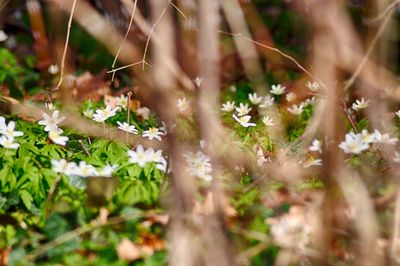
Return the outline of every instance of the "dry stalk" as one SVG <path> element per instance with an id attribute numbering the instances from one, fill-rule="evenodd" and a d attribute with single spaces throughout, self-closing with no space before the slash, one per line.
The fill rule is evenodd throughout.
<path id="1" fill-rule="evenodd" d="M 70 35 L 72 24 L 73 17 L 74 15 L 75 9 L 77 2 L 77 0 L 74 0 L 72 4 L 72 5 L 69 17 L 67 32 L 65 43 L 60 66 L 60 78 L 58 83 L 54 89 L 54 90 L 58 90 L 63 81 L 65 64 L 65 60 L 68 48 L 69 38 L 70 40 Z"/>
<path id="2" fill-rule="evenodd" d="M 205 265 L 234 265 L 235 259 L 229 242 L 225 234 L 224 223 L 224 216 L 222 203 L 223 193 L 219 178 L 222 173 L 220 162 L 216 150 L 222 139 L 221 134 L 223 131 L 219 118 L 219 86 L 220 61 L 219 50 L 219 35 L 217 31 L 218 28 L 219 4 L 211 0 L 204 0 L 199 3 L 199 11 L 200 27 L 198 41 L 199 39 L 199 63 L 200 75 L 203 80 L 200 87 L 198 95 L 198 111 L 200 131 L 202 139 L 206 141 L 206 153 L 210 156 L 213 167 L 213 179 L 212 184 L 214 212 L 204 220 L 203 232 L 204 245 L 206 248 Z"/>
<path id="3" fill-rule="evenodd" d="M 113 61 L 112 68 L 114 70 L 115 65 L 122 48 L 129 34 L 130 30 L 132 26 L 135 13 L 137 6 L 137 0 L 135 0 L 134 5 L 134 7 L 131 13 L 131 17 L 130 20 L 126 33 L 122 42 L 118 49 L 117 53 Z M 113 71 L 112 74 L 112 79 L 111 79 L 113 82 L 115 75 L 116 71 Z"/>

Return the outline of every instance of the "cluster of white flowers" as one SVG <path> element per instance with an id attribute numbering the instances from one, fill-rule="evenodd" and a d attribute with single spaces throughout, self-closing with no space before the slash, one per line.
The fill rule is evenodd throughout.
<path id="1" fill-rule="evenodd" d="M 112 175 L 118 167 L 118 165 L 112 165 L 107 164 L 104 168 L 100 169 L 96 169 L 93 165 L 88 164 L 84 161 L 80 161 L 78 165 L 74 162 L 69 162 L 63 158 L 59 160 L 51 160 L 53 171 L 57 173 L 64 174 L 68 176 L 78 176 L 85 177 L 96 176 L 111 177 Z"/>
<path id="2" fill-rule="evenodd" d="M 210 162 L 210 158 L 201 151 L 195 152 L 197 153 L 187 152 L 184 156 L 187 162 L 189 174 L 195 177 L 197 177 L 203 180 L 208 182 L 212 180 L 212 176 L 210 174 L 212 171 L 212 166 Z"/>
<path id="3" fill-rule="evenodd" d="M 129 161 L 131 163 L 135 163 L 139 165 L 141 167 L 145 167 L 146 163 L 156 163 L 156 168 L 164 172 L 167 170 L 167 160 L 162 155 L 162 150 L 159 150 L 155 151 L 151 148 L 149 148 L 145 150 L 142 145 L 138 145 L 135 150 L 130 150 L 128 151 Z"/>
<path id="4" fill-rule="evenodd" d="M 254 123 L 250 123 L 251 117 L 249 114 L 252 109 L 247 103 L 239 103 L 239 106 L 236 106 L 234 101 L 228 101 L 222 104 L 221 110 L 225 112 L 229 112 L 236 111 L 236 114 L 232 114 L 232 117 L 240 124 L 244 127 L 251 127 L 257 125 Z M 264 96 L 266 97 L 259 96 L 255 93 L 250 93 L 248 96 L 249 100 L 253 105 L 257 105 L 261 108 L 268 108 L 274 105 L 274 97 L 270 96 Z M 294 115 L 299 115 L 303 112 L 305 107 L 314 103 L 316 99 L 314 96 L 298 104 L 294 104 L 290 107 L 286 108 L 288 112 Z M 285 93 L 286 89 L 283 85 L 278 84 L 276 85 L 272 85 L 270 93 L 276 95 L 281 95 Z M 306 85 L 311 91 L 315 92 L 319 90 L 320 85 L 316 82 L 310 83 L 309 81 Z M 269 116 L 264 116 L 262 122 L 267 126 L 273 126 L 274 124 L 273 120 Z M 297 99 L 297 95 L 293 92 L 289 92 L 286 96 L 286 100 L 289 102 L 295 101 Z"/>
<path id="5" fill-rule="evenodd" d="M 232 102 L 228 101 L 224 103 L 223 102 L 221 110 L 225 112 L 231 112 L 235 110 L 236 111 L 238 116 L 243 116 L 248 114 L 252 109 L 248 104 L 240 103 L 239 106 L 235 106 L 235 102 L 233 100 Z M 274 98 L 271 96 L 264 96 L 266 97 L 259 96 L 255 93 L 250 93 L 248 96 L 250 101 L 253 105 L 257 105 L 261 108 L 268 108 L 272 106 L 274 102 Z"/>
<path id="6" fill-rule="evenodd" d="M 238 123 L 244 127 L 248 127 L 255 126 L 257 125 L 254 123 L 250 123 L 251 116 L 250 115 L 246 115 L 253 109 L 246 104 L 241 103 L 240 102 L 239 107 L 234 108 L 238 115 L 232 114 L 232 116 Z M 254 93 L 249 95 L 250 99 L 253 103 L 260 101 L 261 101 L 258 96 Z M 227 105 L 229 103 L 228 101 Z"/>
<path id="7" fill-rule="evenodd" d="M 369 149 L 370 144 L 377 143 L 394 145 L 398 142 L 398 138 L 393 138 L 387 133 L 383 134 L 379 131 L 375 129 L 374 133 L 370 133 L 365 129 L 360 133 L 355 133 L 351 132 L 346 134 L 344 141 L 339 144 L 339 148 L 340 148 L 346 153 L 359 154 L 363 151 Z"/>
<path id="8" fill-rule="evenodd" d="M 65 118 L 66 117 L 59 117 L 59 111 L 55 110 L 50 117 L 47 113 L 42 113 L 43 119 L 44 120 L 41 120 L 37 123 L 45 126 L 44 131 L 49 132 L 49 137 L 53 142 L 53 143 L 64 146 L 67 142 L 68 141 L 68 137 L 64 136 L 61 135 L 63 131 L 63 130 L 58 127 L 58 124 L 62 122 Z"/>
<path id="9" fill-rule="evenodd" d="M 23 131 L 16 131 L 15 128 L 15 122 L 10 120 L 8 124 L 6 124 L 6 121 L 4 117 L 0 116 L 0 135 L 1 133 L 0 140 L 0 145 L 4 147 L 5 148 L 13 149 L 17 149 L 19 146 L 19 144 L 14 142 L 15 137 L 18 137 L 23 135 Z"/>

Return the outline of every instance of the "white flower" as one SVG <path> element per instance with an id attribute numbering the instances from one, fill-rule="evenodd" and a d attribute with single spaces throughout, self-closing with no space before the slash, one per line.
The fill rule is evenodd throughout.
<path id="1" fill-rule="evenodd" d="M 400 110 L 395 113 L 398 118 L 400 118 Z"/>
<path id="2" fill-rule="evenodd" d="M 222 104 L 222 106 L 221 110 L 226 112 L 230 112 L 234 110 L 235 108 L 235 103 L 233 100 L 232 102 L 228 101 L 226 103 Z"/>
<path id="3" fill-rule="evenodd" d="M 24 133 L 21 131 L 15 131 L 15 123 L 14 121 L 10 121 L 7 126 L 3 120 L 4 124 L 0 126 L 0 133 L 4 135 L 6 137 L 10 139 L 13 139 L 14 137 L 18 137 L 23 135 Z"/>
<path id="4" fill-rule="evenodd" d="M 129 124 L 125 122 L 121 123 L 120 121 L 117 121 L 118 126 L 119 124 L 119 129 L 129 133 L 138 134 L 138 130 L 136 129 L 134 125 L 129 125 Z"/>
<path id="5" fill-rule="evenodd" d="M 75 174 L 80 176 L 82 177 L 97 176 L 98 174 L 97 170 L 92 165 L 88 164 L 84 161 L 80 161 L 78 166 L 77 166 Z"/>
<path id="6" fill-rule="evenodd" d="M 361 133 L 362 139 L 363 142 L 369 144 L 375 142 L 375 134 L 371 134 L 365 129 L 363 129 Z"/>
<path id="7" fill-rule="evenodd" d="M 144 131 L 142 135 L 143 137 L 147 137 L 151 140 L 155 138 L 156 139 L 160 141 L 161 141 L 161 137 L 159 137 L 165 134 L 158 129 L 159 128 L 152 127 L 147 130 Z"/>
<path id="8" fill-rule="evenodd" d="M 115 97 L 116 103 L 116 105 L 121 107 L 125 110 L 127 109 L 128 99 L 128 97 L 123 95 L 118 96 L 120 97 Z"/>
<path id="9" fill-rule="evenodd" d="M 136 111 L 136 113 L 138 116 L 142 116 L 144 120 L 148 119 L 150 113 L 150 109 L 146 107 L 140 107 L 142 108 L 138 108 Z"/>
<path id="10" fill-rule="evenodd" d="M 229 89 L 230 89 L 231 92 L 236 92 L 236 90 L 237 90 L 235 85 L 231 85 Z"/>
<path id="11" fill-rule="evenodd" d="M 268 157 L 267 159 L 264 155 L 264 153 L 261 147 L 262 146 L 255 144 L 257 145 L 254 145 L 253 149 L 256 154 L 257 160 L 257 165 L 260 166 L 261 166 L 266 162 L 270 161 Z"/>
<path id="12" fill-rule="evenodd" d="M 312 82 L 308 81 L 306 84 L 306 86 L 310 91 L 315 93 L 315 92 L 319 91 L 320 88 L 320 84 L 317 82 Z"/>
<path id="13" fill-rule="evenodd" d="M 321 142 L 319 140 L 315 139 L 312 142 L 311 146 L 308 148 L 310 152 L 311 151 L 316 151 L 320 153 L 322 153 L 321 146 Z"/>
<path id="14" fill-rule="evenodd" d="M 212 171 L 212 167 L 210 162 L 210 158 L 200 151 L 199 151 L 195 154 L 194 154 L 190 152 L 184 155 L 188 164 L 189 168 L 188 170 L 190 175 L 197 177 L 204 180 L 208 182 L 212 180 L 212 176 L 210 174 Z"/>
<path id="15" fill-rule="evenodd" d="M 147 151 L 150 159 L 151 161 L 156 163 L 160 161 L 162 157 L 162 150 L 159 150 L 155 151 L 151 148 L 150 147 Z"/>
<path id="16" fill-rule="evenodd" d="M 368 149 L 370 144 L 363 142 L 361 134 L 348 133 L 345 137 L 345 141 L 344 141 L 339 144 L 339 148 L 340 148 L 346 153 L 360 154 L 363 151 Z"/>
<path id="17" fill-rule="evenodd" d="M 261 103 L 263 99 L 264 98 L 256 95 L 258 94 L 254 93 L 253 94 L 249 94 L 249 100 L 250 100 L 252 104 L 257 105 Z"/>
<path id="18" fill-rule="evenodd" d="M 97 175 L 99 176 L 108 177 L 112 177 L 113 174 L 118 167 L 120 165 L 111 165 L 107 164 L 102 170 L 98 171 Z"/>
<path id="19" fill-rule="evenodd" d="M 85 110 L 83 111 L 83 115 L 88 118 L 92 118 L 94 113 L 94 111 L 90 109 Z"/>
<path id="20" fill-rule="evenodd" d="M 273 119 L 268 116 L 264 116 L 262 120 L 263 123 L 267 126 L 274 126 L 274 124 Z"/>
<path id="21" fill-rule="evenodd" d="M 251 116 L 249 115 L 238 117 L 234 114 L 231 116 L 244 127 L 248 127 L 255 126 L 257 125 L 254 123 L 249 123 L 249 122 L 251 118 Z"/>
<path id="22" fill-rule="evenodd" d="M 137 163 L 140 167 L 144 167 L 145 166 L 147 162 L 151 162 L 152 160 L 151 155 L 152 155 L 150 150 L 146 150 L 146 152 L 141 144 L 136 147 L 136 151 L 130 150 L 128 151 L 129 161 L 131 163 Z"/>
<path id="23" fill-rule="evenodd" d="M 202 82 L 202 78 L 198 77 L 197 76 L 194 80 L 195 85 L 198 87 L 200 87 Z"/>
<path id="24" fill-rule="evenodd" d="M 155 163 L 156 163 L 156 168 L 164 172 L 166 171 L 167 163 L 166 159 L 162 156 L 162 150 L 159 150 L 155 151 L 151 148 L 150 148 L 145 152 L 148 152 L 149 160 Z"/>
<path id="25" fill-rule="evenodd" d="M 286 95 L 286 99 L 289 103 L 290 102 L 294 101 L 297 97 L 297 95 L 295 93 L 291 92 Z"/>
<path id="26" fill-rule="evenodd" d="M 52 169 L 54 172 L 69 175 L 73 175 L 75 174 L 77 170 L 77 166 L 75 162 L 68 162 L 68 161 L 64 159 L 57 160 L 51 159 Z"/>
<path id="27" fill-rule="evenodd" d="M 274 98 L 271 96 L 265 96 L 263 99 L 262 103 L 258 106 L 262 108 L 267 108 L 272 106 L 274 102 Z"/>
<path id="28" fill-rule="evenodd" d="M 49 131 L 49 137 L 53 142 L 53 143 L 64 146 L 66 145 L 69 138 L 66 136 L 60 136 L 61 132 L 57 130 L 53 130 Z"/>
<path id="29" fill-rule="evenodd" d="M 48 71 L 50 74 L 54 75 L 58 73 L 59 72 L 59 68 L 58 65 L 54 64 L 53 64 L 49 66 Z"/>
<path id="30" fill-rule="evenodd" d="M 45 126 L 44 130 L 49 132 L 50 131 L 54 131 L 58 130 L 58 124 L 62 122 L 65 118 L 64 116 L 59 118 L 59 111 L 57 110 L 55 110 L 52 114 L 51 118 L 48 114 L 44 113 L 42 115 L 44 119 L 39 121 L 38 120 L 38 124 L 43 125 Z"/>
<path id="31" fill-rule="evenodd" d="M 285 93 L 286 88 L 283 86 L 279 84 L 275 85 L 272 85 L 271 88 L 271 94 L 277 95 L 281 95 Z"/>
<path id="32" fill-rule="evenodd" d="M 354 111 L 350 108 L 346 108 L 348 109 L 344 108 L 346 109 L 344 110 L 347 115 L 350 116 L 354 115 Z"/>
<path id="33" fill-rule="evenodd" d="M 119 106 L 113 108 L 109 105 L 107 105 L 105 109 L 97 109 L 95 114 L 93 114 L 93 120 L 100 123 L 104 122 L 106 120 L 111 117 L 116 115 L 116 113 L 119 109 Z"/>
<path id="34" fill-rule="evenodd" d="M 289 111 L 289 112 L 295 115 L 300 115 L 304 110 L 304 104 L 302 103 L 299 105 L 295 105 L 297 104 L 292 105 L 292 107 L 286 109 Z"/>
<path id="35" fill-rule="evenodd" d="M 204 150 L 207 146 L 207 142 L 204 140 L 200 140 L 199 142 L 200 148 Z"/>
<path id="36" fill-rule="evenodd" d="M 179 111 L 179 112 L 184 113 L 188 111 L 189 109 L 189 103 L 186 97 L 184 97 L 177 100 L 177 105 L 176 105 Z"/>
<path id="37" fill-rule="evenodd" d="M 21 144 L 15 143 L 14 142 L 14 138 L 9 138 L 5 136 L 1 136 L 0 139 L 0 145 L 4 147 L 4 148 L 17 149 L 20 145 Z"/>
<path id="38" fill-rule="evenodd" d="M 322 161 L 321 159 L 317 159 L 313 157 L 310 157 L 305 163 L 303 166 L 305 167 L 303 168 L 308 168 L 312 166 L 318 166 L 322 165 Z"/>
<path id="39" fill-rule="evenodd" d="M 167 170 L 167 160 L 163 157 L 161 157 L 159 162 L 157 163 L 156 168 L 164 172 L 168 171 Z"/>
<path id="40" fill-rule="evenodd" d="M 246 115 L 250 112 L 252 108 L 249 108 L 248 104 L 246 104 L 240 103 L 238 108 L 234 109 L 238 112 L 238 116 L 242 116 Z"/>
<path id="41" fill-rule="evenodd" d="M 166 135 L 169 131 L 170 133 L 172 129 L 176 127 L 176 124 L 171 125 L 169 129 L 168 128 L 165 122 L 164 121 L 160 122 L 162 123 L 162 125 L 159 129 L 162 133 L 163 131 L 163 135 Z"/>
<path id="42" fill-rule="evenodd" d="M 309 98 L 307 98 L 304 102 L 304 106 L 310 105 L 315 103 L 316 99 L 314 95 L 313 97 Z"/>
<path id="43" fill-rule="evenodd" d="M 56 108 L 53 103 L 49 102 L 46 102 L 45 107 L 50 111 L 55 111 L 56 109 Z"/>
<path id="44" fill-rule="evenodd" d="M 357 99 L 355 103 L 352 104 L 352 109 L 356 111 L 359 111 L 368 107 L 369 101 L 368 99 L 366 102 L 364 98 L 360 98 L 362 99 L 360 100 Z"/>
<path id="45" fill-rule="evenodd" d="M 7 126 L 6 125 L 6 121 L 4 117 L 2 116 L 0 116 L 0 131 L 4 130 Z"/>
<path id="46" fill-rule="evenodd" d="M 3 42 L 7 40 L 8 36 L 3 30 L 0 30 L 0 42 Z"/>
<path id="47" fill-rule="evenodd" d="M 378 143 L 394 145 L 398 142 L 398 138 L 391 138 L 389 134 L 387 133 L 383 134 L 379 131 L 376 128 L 373 134 L 374 136 L 374 142 Z"/>

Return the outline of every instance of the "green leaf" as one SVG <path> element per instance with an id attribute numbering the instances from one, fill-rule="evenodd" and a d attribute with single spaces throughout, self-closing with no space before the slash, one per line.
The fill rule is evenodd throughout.
<path id="1" fill-rule="evenodd" d="M 31 195 L 28 191 L 24 190 L 22 190 L 21 192 L 20 190 L 20 195 L 23 202 L 27 209 L 30 209 L 32 204 L 33 199 Z"/>

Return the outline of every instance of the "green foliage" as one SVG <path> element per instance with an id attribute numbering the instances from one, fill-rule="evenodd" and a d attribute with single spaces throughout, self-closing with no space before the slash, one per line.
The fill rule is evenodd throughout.
<path id="1" fill-rule="evenodd" d="M 25 60 L 27 67 L 22 66 L 18 61 L 16 57 L 8 50 L 4 48 L 0 48 L 0 84 L 3 84 L 7 86 L 9 90 L 12 97 L 19 98 L 23 97 L 24 93 L 25 93 L 24 88 L 29 92 L 33 92 L 37 90 L 39 85 L 39 74 L 31 69 L 34 63 L 34 58 L 30 57 L 25 58 Z"/>

